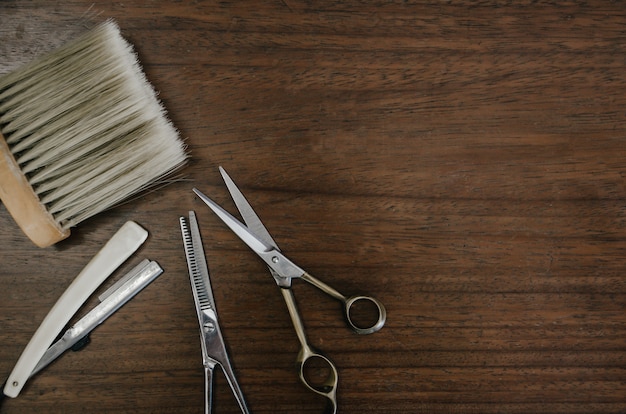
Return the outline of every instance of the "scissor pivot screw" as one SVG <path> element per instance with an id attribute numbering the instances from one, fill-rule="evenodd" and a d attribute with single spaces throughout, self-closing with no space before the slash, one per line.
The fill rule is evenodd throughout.
<path id="1" fill-rule="evenodd" d="M 210 333 L 214 331 L 215 331 L 216 327 L 214 323 L 209 321 L 207 322 L 205 322 L 203 326 L 203 329 L 205 333 Z"/>
<path id="2" fill-rule="evenodd" d="M 273 263 L 278 263 L 280 259 L 278 258 L 280 257 L 274 256 L 273 255 L 272 259 L 271 259 Z"/>

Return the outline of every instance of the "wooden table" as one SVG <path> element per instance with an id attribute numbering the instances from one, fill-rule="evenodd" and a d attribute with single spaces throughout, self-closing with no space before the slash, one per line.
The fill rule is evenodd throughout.
<path id="1" fill-rule="evenodd" d="M 299 346 L 278 289 L 262 264 L 190 191 L 195 186 L 234 211 L 216 167 L 224 166 L 246 194 L 286 254 L 302 266 L 341 291 L 372 294 L 387 304 L 388 322 L 378 334 L 360 337 L 345 327 L 338 304 L 301 281 L 293 286 L 311 342 L 336 362 L 340 377 L 338 394 L 340 413 L 626 413 L 626 10 L 620 2 L 548 2 L 458 1 L 454 2 L 154 1 L 14 1 L 0 2 L 0 68 L 3 74 L 107 18 L 114 18 L 136 48 L 147 75 L 187 143 L 192 157 L 180 180 L 82 223 L 68 240 L 48 249 L 37 249 L 21 234 L 4 208 L 0 206 L 0 370 L 6 377 L 46 313 L 100 246 L 127 220 L 135 220 L 150 231 L 150 239 L 124 269 L 145 257 L 158 261 L 166 272 L 92 334 L 92 343 L 80 352 L 66 354 L 32 381 L 17 399 L 5 399 L 0 413 L 202 413 L 203 381 L 197 325 L 177 218 L 194 209 L 200 221 L 222 326 L 242 389 L 253 413 L 321 413 L 325 402 L 300 385 L 293 366 Z M 216 383 L 215 413 L 239 412 L 223 375 Z"/>

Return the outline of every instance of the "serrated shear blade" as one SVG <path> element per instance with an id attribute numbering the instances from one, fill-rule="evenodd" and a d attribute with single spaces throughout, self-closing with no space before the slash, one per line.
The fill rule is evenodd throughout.
<path id="1" fill-rule="evenodd" d="M 210 283 L 208 267 L 202 246 L 198 225 L 194 212 L 190 210 L 188 222 L 182 217 L 180 221 L 188 264 L 188 268 L 191 278 L 194 297 L 199 312 L 210 309 L 215 309 L 214 300 L 212 293 L 212 288 Z"/>

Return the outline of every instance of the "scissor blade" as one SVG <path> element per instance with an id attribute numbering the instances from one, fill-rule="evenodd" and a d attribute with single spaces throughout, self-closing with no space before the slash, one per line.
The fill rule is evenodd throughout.
<path id="1" fill-rule="evenodd" d="M 277 275 L 276 282 L 279 286 L 289 287 L 290 279 L 300 277 L 305 273 L 304 270 L 292 262 L 276 248 L 262 240 L 242 223 L 216 203 L 198 190 L 194 188 L 193 190 L 210 209 L 243 241 L 262 259 L 264 260 Z"/>
<path id="2" fill-rule="evenodd" d="M 280 250 L 268 231 L 245 197 L 225 170 L 220 165 L 219 169 L 222 176 L 234 202 L 248 228 L 258 237 L 276 249 Z"/>
<path id="3" fill-rule="evenodd" d="M 190 277 L 192 282 L 192 291 L 196 305 L 199 315 L 202 311 L 211 309 L 215 310 L 214 299 L 210 282 L 208 268 L 201 241 L 198 224 L 194 212 L 190 210 L 189 215 L 189 224 L 182 216 L 180 220 L 181 228 Z"/>
<path id="4" fill-rule="evenodd" d="M 266 253 L 276 248 L 262 240 L 242 223 L 216 203 L 194 187 L 193 191 L 226 225 L 254 251 L 258 254 Z"/>
<path id="5" fill-rule="evenodd" d="M 222 176 L 234 202 L 247 226 L 251 230 L 260 238 L 267 243 L 271 245 L 278 251 L 280 250 L 268 231 L 258 216 L 245 197 L 224 169 L 220 165 L 219 169 Z M 279 286 L 286 288 L 290 286 L 290 280 L 283 279 L 270 265 L 269 267 L 270 272 Z"/>

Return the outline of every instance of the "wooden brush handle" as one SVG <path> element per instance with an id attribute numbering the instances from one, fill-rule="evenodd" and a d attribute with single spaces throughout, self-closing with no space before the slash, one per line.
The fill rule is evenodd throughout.
<path id="1" fill-rule="evenodd" d="M 40 201 L 22 172 L 5 141 L 4 137 L 0 134 L 0 199 L 24 233 L 39 247 L 48 247 L 69 236 L 71 231 L 62 229 Z"/>

